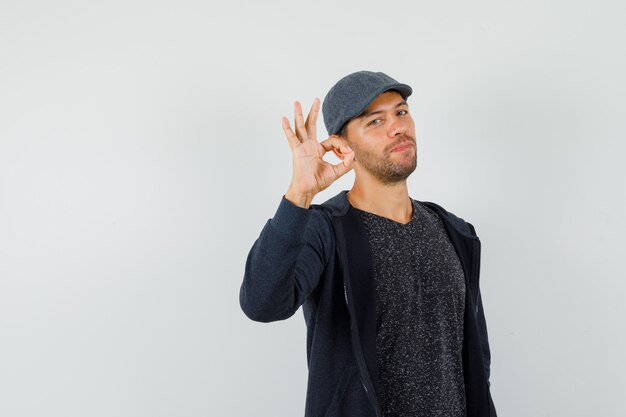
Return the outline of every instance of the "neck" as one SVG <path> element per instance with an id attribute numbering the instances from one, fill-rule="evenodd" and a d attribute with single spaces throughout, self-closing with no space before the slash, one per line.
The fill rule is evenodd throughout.
<path id="1" fill-rule="evenodd" d="M 353 207 L 390 219 L 399 223 L 406 224 L 411 220 L 413 207 L 408 192 L 406 180 L 392 184 L 383 184 L 376 180 L 370 179 L 370 181 L 360 181 L 357 175 L 354 185 L 347 195 L 349 202 Z"/>

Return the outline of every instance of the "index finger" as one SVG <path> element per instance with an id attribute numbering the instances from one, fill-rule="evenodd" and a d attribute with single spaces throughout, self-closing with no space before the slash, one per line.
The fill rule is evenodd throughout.
<path id="1" fill-rule="evenodd" d="M 331 135 L 329 138 L 319 143 L 326 152 L 328 152 L 335 149 L 340 151 L 343 153 L 348 153 L 353 151 L 342 139 L 335 135 Z"/>

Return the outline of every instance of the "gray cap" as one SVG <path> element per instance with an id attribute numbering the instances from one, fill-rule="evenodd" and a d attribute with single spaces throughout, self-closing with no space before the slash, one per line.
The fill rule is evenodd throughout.
<path id="1" fill-rule="evenodd" d="M 358 71 L 342 78 L 330 89 L 323 101 L 322 110 L 325 125 L 329 135 L 340 133 L 345 123 L 355 117 L 360 115 L 377 96 L 386 91 L 395 90 L 405 99 L 412 94 L 412 88 L 405 84 L 400 83 L 382 72 Z"/>

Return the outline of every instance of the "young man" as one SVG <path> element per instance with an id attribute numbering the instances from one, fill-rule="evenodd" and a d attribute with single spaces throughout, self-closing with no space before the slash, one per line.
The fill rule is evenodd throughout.
<path id="1" fill-rule="evenodd" d="M 290 318 L 302 304 L 308 330 L 307 353 L 309 372 L 305 417 L 434 417 L 496 417 L 489 387 L 490 352 L 479 287 L 480 243 L 473 226 L 436 204 L 409 198 L 406 179 L 416 168 L 416 145 L 414 124 L 406 101 L 413 89 L 380 72 L 361 71 L 346 76 L 335 84 L 324 99 L 323 118 L 330 137 L 320 143 L 316 138 L 316 124 L 320 103 L 316 99 L 305 121 L 300 103 L 295 102 L 295 132 L 286 118 L 281 122 L 293 155 L 293 179 L 273 218 L 267 222 L 249 254 L 240 293 L 240 305 L 247 316 L 256 321 L 266 322 Z M 311 205 L 313 197 L 351 169 L 355 169 L 355 185 L 321 205 Z M 322 157 L 331 150 L 343 161 L 336 165 L 323 161 Z"/>

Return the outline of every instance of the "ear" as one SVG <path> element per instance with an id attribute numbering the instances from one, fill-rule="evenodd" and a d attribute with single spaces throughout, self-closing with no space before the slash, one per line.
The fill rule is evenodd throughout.
<path id="1" fill-rule="evenodd" d="M 330 136 L 332 138 L 340 142 L 341 146 L 340 147 L 334 146 L 333 146 L 332 150 L 335 155 L 341 160 L 344 160 L 345 156 L 345 152 L 349 152 L 350 148 L 347 141 L 345 139 L 338 135 L 335 134 Z"/>

